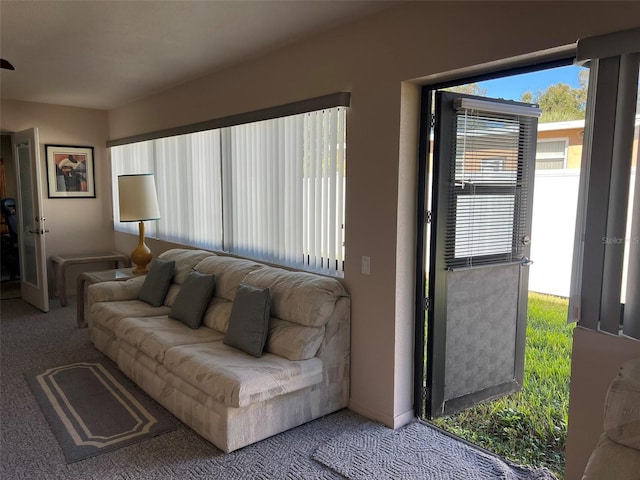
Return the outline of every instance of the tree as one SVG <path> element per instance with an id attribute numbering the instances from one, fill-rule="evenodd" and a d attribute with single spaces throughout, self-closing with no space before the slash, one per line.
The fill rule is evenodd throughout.
<path id="1" fill-rule="evenodd" d="M 487 90 L 479 86 L 479 84 L 474 82 L 475 83 L 466 84 L 462 85 L 458 85 L 444 89 L 445 90 L 457 93 L 480 96 L 487 96 Z"/>
<path id="2" fill-rule="evenodd" d="M 538 104 L 542 110 L 541 123 L 585 119 L 587 93 L 588 71 L 583 69 L 579 75 L 580 87 L 574 88 L 564 83 L 559 83 L 551 85 L 543 91 L 538 91 L 535 95 L 530 91 L 525 92 L 521 98 L 523 102 Z"/>

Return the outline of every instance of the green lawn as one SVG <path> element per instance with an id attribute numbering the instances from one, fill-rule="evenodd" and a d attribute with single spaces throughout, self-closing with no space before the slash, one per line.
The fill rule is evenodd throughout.
<path id="1" fill-rule="evenodd" d="M 436 425 L 487 449 L 518 463 L 539 467 L 547 467 L 560 479 L 564 478 L 564 453 L 566 442 L 570 368 L 573 324 L 567 326 L 568 299 L 531 293 L 529 299 L 524 382 L 522 391 L 444 419 L 434 420 Z"/>

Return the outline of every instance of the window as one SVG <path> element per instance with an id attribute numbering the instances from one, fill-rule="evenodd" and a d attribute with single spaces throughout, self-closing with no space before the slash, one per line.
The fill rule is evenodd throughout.
<path id="1" fill-rule="evenodd" d="M 214 250 L 221 250 L 256 259 L 332 275 L 342 275 L 344 258 L 344 209 L 346 153 L 346 108 L 334 107 L 300 114 L 112 147 L 112 171 L 114 176 L 129 173 L 155 173 L 161 216 L 154 233 L 153 226 L 147 231 L 163 240 Z M 135 233 L 130 226 L 118 221 L 117 182 L 113 184 L 115 230 Z"/>
<path id="2" fill-rule="evenodd" d="M 540 140 L 537 142 L 536 161 L 536 170 L 562 169 L 566 168 L 567 150 L 567 139 L 560 139 L 558 140 Z"/>
<path id="3" fill-rule="evenodd" d="M 505 171 L 505 163 L 507 159 L 506 157 L 497 157 L 495 158 L 481 158 L 480 171 L 481 173 Z"/>
<path id="4" fill-rule="evenodd" d="M 521 257 L 526 233 L 523 207 L 529 194 L 529 170 L 527 162 L 531 157 L 537 118 L 524 115 L 488 112 L 458 107 L 455 116 L 456 133 L 454 142 L 455 162 L 451 162 L 450 178 L 455 181 L 449 183 L 449 204 L 454 207 L 448 218 L 445 261 L 446 267 L 450 269 L 515 261 Z"/>

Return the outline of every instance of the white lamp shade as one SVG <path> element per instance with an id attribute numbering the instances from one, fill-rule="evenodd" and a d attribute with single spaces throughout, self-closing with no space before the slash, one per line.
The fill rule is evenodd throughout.
<path id="1" fill-rule="evenodd" d="M 120 222 L 126 222 L 152 220 L 160 219 L 160 215 L 156 191 L 154 178 L 153 174 L 138 174 L 134 175 L 124 175 L 118 176 L 119 204 Z"/>

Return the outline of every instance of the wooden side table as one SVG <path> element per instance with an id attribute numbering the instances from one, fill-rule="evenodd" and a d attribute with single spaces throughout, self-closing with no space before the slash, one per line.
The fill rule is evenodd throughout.
<path id="1" fill-rule="evenodd" d="M 128 268 L 124 269 L 116 269 L 103 271 L 87 272 L 82 273 L 78 276 L 77 283 L 77 324 L 79 328 L 87 328 L 87 323 L 85 319 L 84 307 L 87 289 L 89 285 L 102 282 L 111 281 L 122 281 L 127 280 L 137 275 L 133 273 L 133 268 Z"/>
<path id="2" fill-rule="evenodd" d="M 118 262 L 122 263 L 124 267 L 131 267 L 131 262 L 129 256 L 116 251 L 88 254 L 66 255 L 60 255 L 52 256 L 51 260 L 53 268 L 56 285 L 56 293 L 60 300 L 60 305 L 63 307 L 67 306 L 66 289 L 66 268 L 72 265 L 79 264 L 97 263 L 104 262 L 114 262 L 114 267 L 118 269 Z"/>

